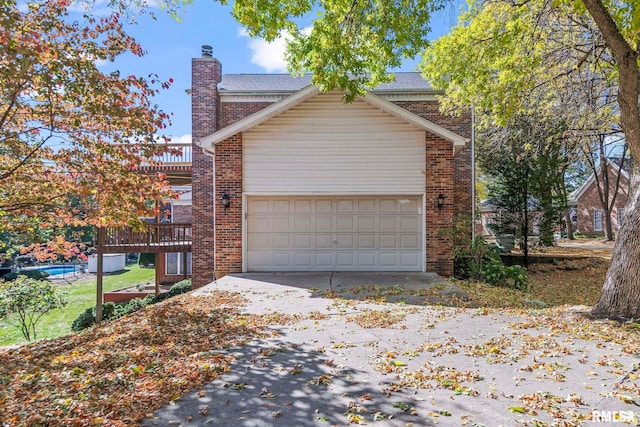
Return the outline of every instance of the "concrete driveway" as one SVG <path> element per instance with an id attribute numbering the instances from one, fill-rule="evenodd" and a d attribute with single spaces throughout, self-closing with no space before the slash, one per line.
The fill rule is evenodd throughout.
<path id="1" fill-rule="evenodd" d="M 629 344 L 594 332 L 575 309 L 564 308 L 556 311 L 505 312 L 480 309 L 462 309 L 430 305 L 428 301 L 442 293 L 457 293 L 457 287 L 434 275 L 397 273 L 367 274 L 345 273 L 314 273 L 306 274 L 244 274 L 225 277 L 197 291 L 201 295 L 216 289 L 240 293 L 247 299 L 246 313 L 292 316 L 289 324 L 273 326 L 271 337 L 252 340 L 241 346 L 226 349 L 236 360 L 230 371 L 206 386 L 161 408 L 143 425 L 280 426 L 342 426 L 362 423 L 389 426 L 426 426 L 609 425 L 587 419 L 601 420 L 612 414 L 637 420 L 640 399 L 637 366 L 640 359 L 628 349 Z"/>

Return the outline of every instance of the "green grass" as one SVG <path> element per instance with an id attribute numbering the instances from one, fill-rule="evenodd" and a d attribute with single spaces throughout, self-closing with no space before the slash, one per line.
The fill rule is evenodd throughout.
<path id="1" fill-rule="evenodd" d="M 71 323 L 84 310 L 95 305 L 96 297 L 96 277 L 83 279 L 67 284 L 63 283 L 59 285 L 66 293 L 67 305 L 64 309 L 52 311 L 41 318 L 36 325 L 37 338 L 54 338 L 71 332 Z M 140 283 L 154 282 L 155 269 L 141 268 L 137 265 L 130 265 L 122 272 L 105 275 L 103 279 L 103 287 L 105 292 L 131 286 Z M 19 328 L 2 320 L 0 324 L 0 345 L 16 344 L 26 342 Z"/>

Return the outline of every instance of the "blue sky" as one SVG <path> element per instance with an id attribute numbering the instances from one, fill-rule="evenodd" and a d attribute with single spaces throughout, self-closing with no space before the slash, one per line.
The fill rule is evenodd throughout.
<path id="1" fill-rule="evenodd" d="M 192 5 L 186 6 L 180 23 L 163 12 L 157 11 L 155 21 L 148 16 L 138 17 L 138 24 L 128 28 L 129 33 L 139 41 L 147 53 L 141 58 L 129 55 L 118 58 L 114 63 L 101 64 L 101 68 L 105 71 L 117 69 L 122 73 L 146 76 L 151 73 L 157 74 L 162 80 L 173 79 L 173 84 L 170 89 L 162 91 L 156 98 L 155 102 L 166 112 L 172 113 L 172 124 L 164 133 L 177 141 L 190 142 L 191 124 L 190 97 L 184 91 L 191 87 L 191 58 L 201 57 L 201 45 L 207 44 L 213 46 L 213 55 L 221 61 L 223 73 L 257 73 L 286 72 L 282 56 L 284 43 L 268 44 L 261 40 L 251 39 L 245 35 L 243 29 L 230 15 L 231 6 L 222 6 L 212 1 L 198 0 Z M 446 33 L 450 27 L 456 23 L 455 11 L 447 10 L 434 17 L 432 24 L 432 40 Z M 420 59 L 405 61 L 400 71 L 414 71 Z"/>

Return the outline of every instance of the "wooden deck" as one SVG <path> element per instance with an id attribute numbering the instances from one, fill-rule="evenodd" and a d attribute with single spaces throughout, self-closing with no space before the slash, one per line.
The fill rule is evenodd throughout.
<path id="1" fill-rule="evenodd" d="M 160 156 L 152 162 L 141 164 L 141 171 L 149 173 L 162 172 L 169 174 L 184 174 L 190 177 L 192 168 L 192 146 L 187 144 L 180 144 L 171 143 L 166 144 L 171 151 Z"/>
<path id="2" fill-rule="evenodd" d="M 99 228 L 97 231 L 97 240 L 96 248 L 98 253 L 104 254 L 138 252 L 153 253 L 180 252 L 190 252 L 192 240 L 192 228 L 191 223 L 161 223 L 159 224 L 148 224 L 142 229 L 138 230 L 131 227 L 113 227 Z"/>

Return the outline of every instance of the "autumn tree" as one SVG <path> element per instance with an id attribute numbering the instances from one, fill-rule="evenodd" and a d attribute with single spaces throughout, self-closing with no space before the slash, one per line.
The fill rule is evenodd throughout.
<path id="1" fill-rule="evenodd" d="M 157 160 L 166 150 L 165 140 L 156 135 L 168 124 L 168 115 L 153 104 L 152 97 L 171 82 L 152 76 L 145 78 L 100 70 L 98 63 L 113 61 L 122 54 L 143 55 L 142 47 L 124 31 L 121 13 L 115 12 L 102 16 L 72 12 L 70 0 L 55 0 L 24 3 L 4 2 L 0 5 L 0 230 L 28 229 L 34 222 L 44 228 L 64 224 L 85 224 L 102 225 L 126 223 L 154 210 L 145 200 L 170 197 L 170 189 L 162 176 L 139 173 L 142 164 Z"/>

